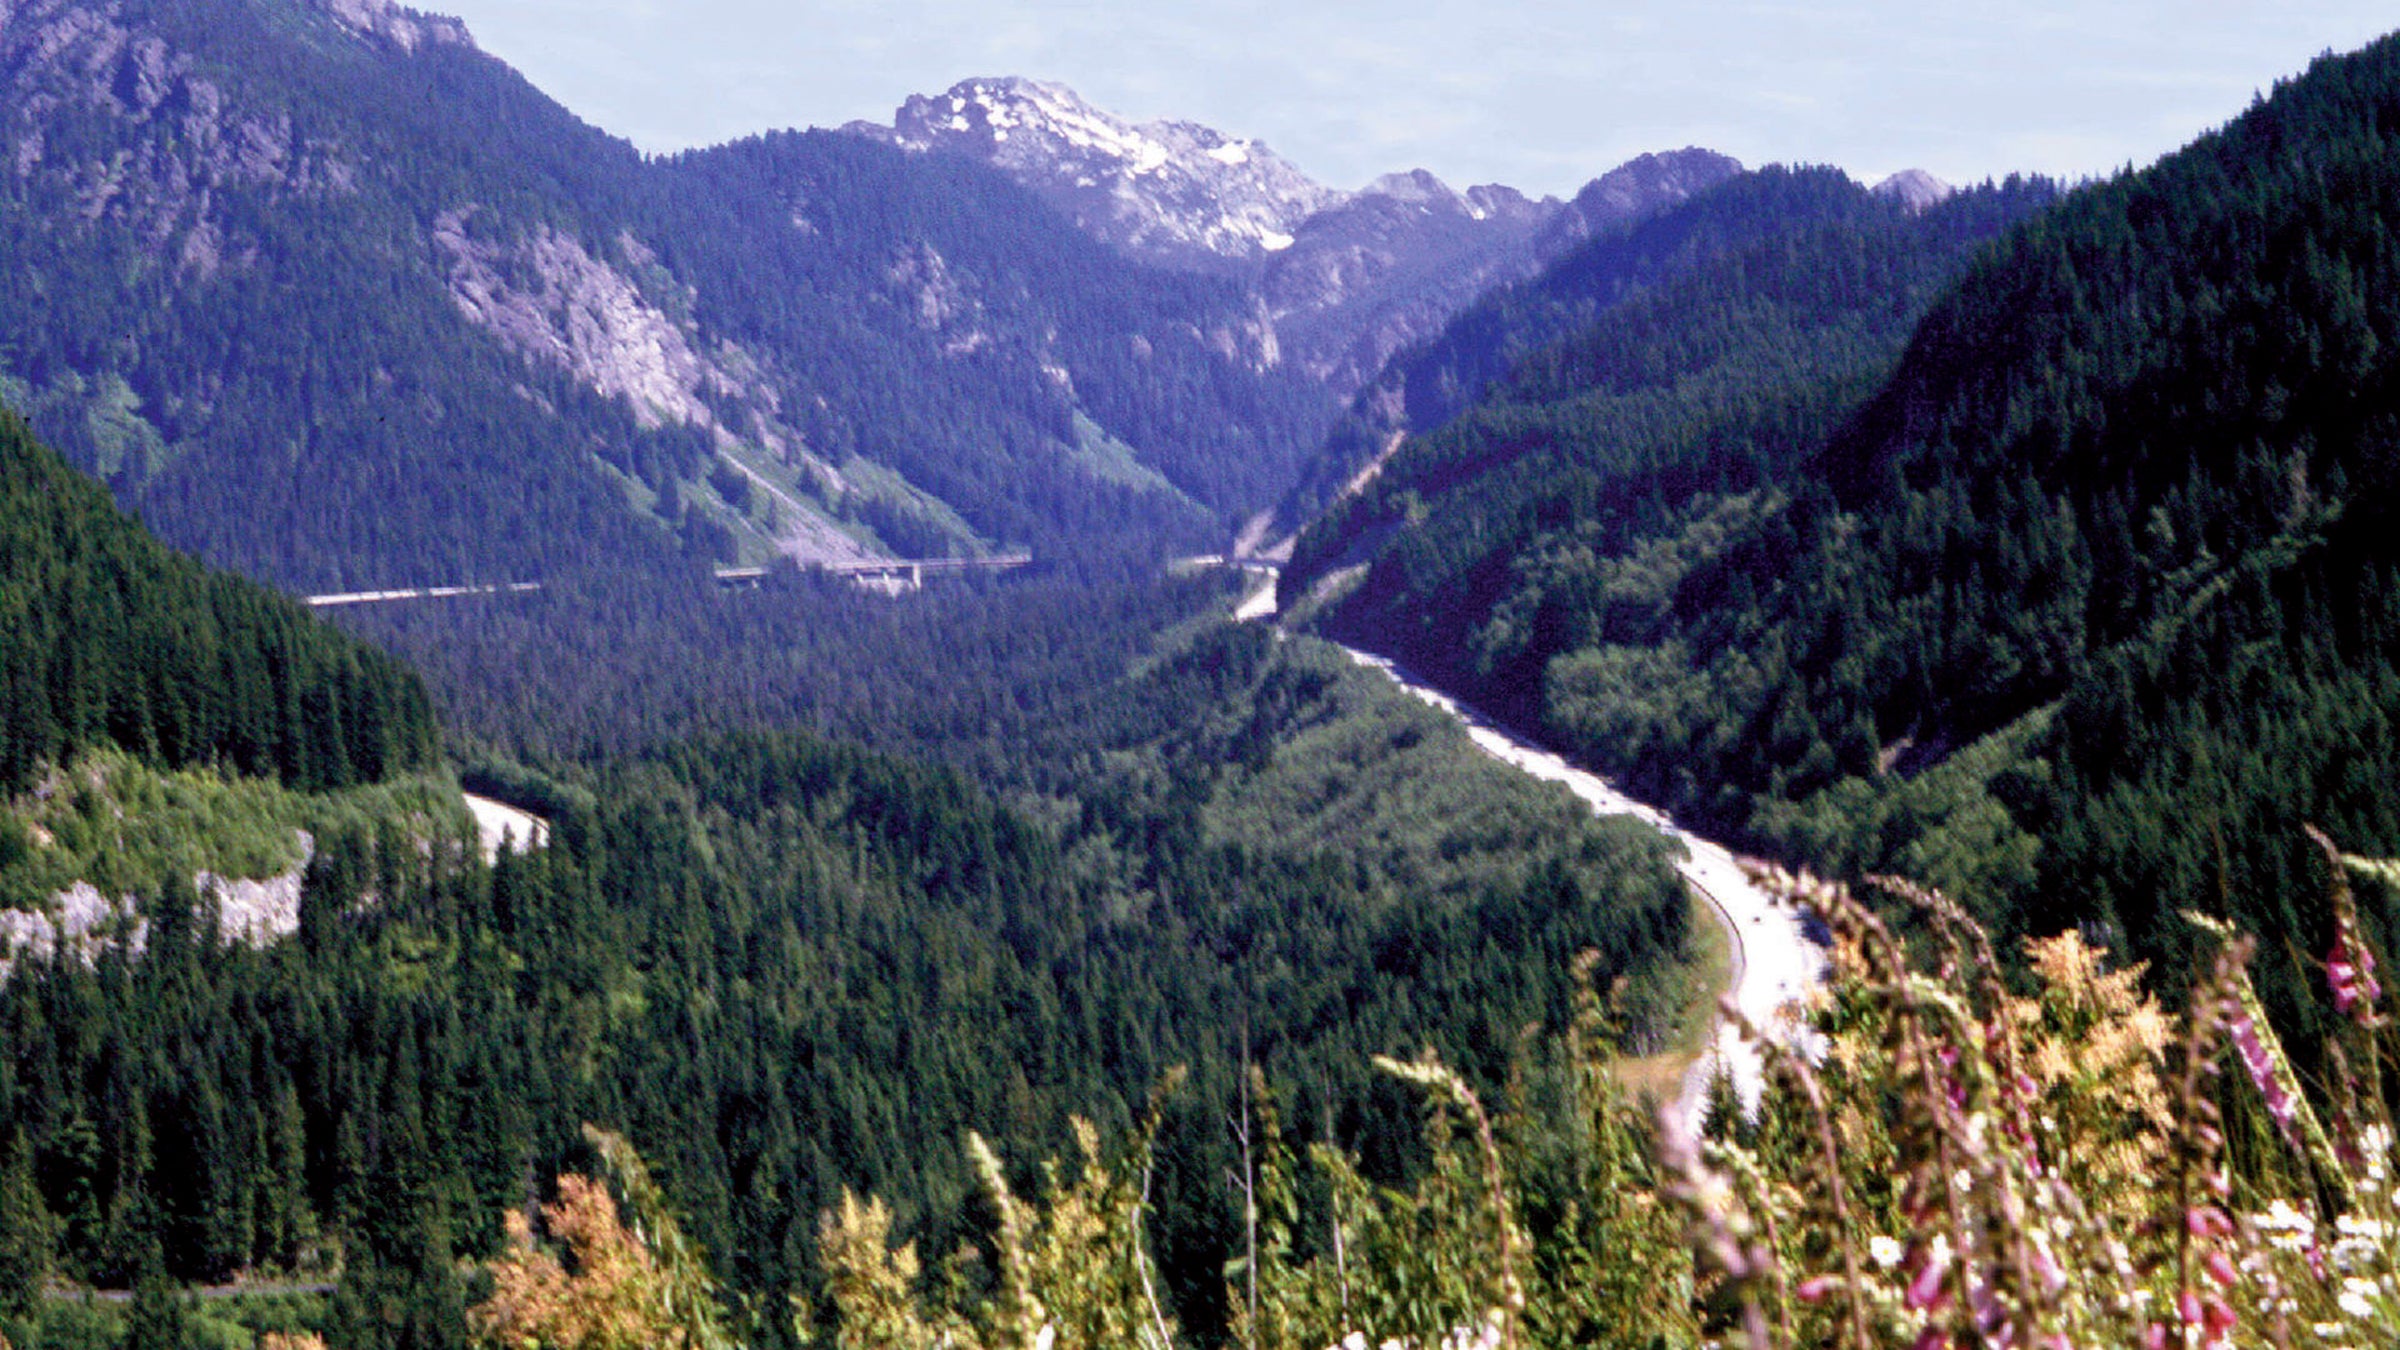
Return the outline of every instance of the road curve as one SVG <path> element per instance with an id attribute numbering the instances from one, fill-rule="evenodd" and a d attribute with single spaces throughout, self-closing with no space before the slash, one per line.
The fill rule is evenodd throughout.
<path id="1" fill-rule="evenodd" d="M 1562 783 L 1600 814 L 1631 815 L 1683 846 L 1685 853 L 1676 868 L 1728 934 L 1733 960 L 1732 986 L 1727 995 L 1746 1020 L 1797 1044 L 1807 1034 L 1784 1013 L 1823 981 L 1824 953 L 1806 934 L 1799 914 L 1752 883 L 1731 851 L 1678 826 L 1660 810 L 1630 798 L 1600 776 L 1571 765 L 1557 753 L 1538 746 L 1416 678 L 1389 659 L 1345 647 L 1354 661 L 1381 671 L 1408 692 L 1460 720 L 1477 748 L 1539 779 Z M 1678 1098 L 1677 1115 L 1694 1131 L 1700 1126 L 1708 1084 L 1721 1063 L 1731 1074 L 1746 1110 L 1755 1111 L 1763 1083 L 1762 1058 L 1730 1022 L 1722 1022 L 1713 1034 L 1711 1050 L 1689 1070 Z"/>
<path id="2" fill-rule="evenodd" d="M 1732 967 L 1728 998 L 1745 1020 L 1816 1058 L 1814 1035 L 1786 1014 L 1824 982 L 1825 952 L 1807 936 L 1800 914 L 1754 885 L 1730 850 L 1677 826 L 1663 811 L 1625 795 L 1605 779 L 1528 740 L 1418 678 L 1390 659 L 1344 646 L 1352 661 L 1381 671 L 1407 692 L 1459 720 L 1478 749 L 1539 779 L 1562 783 L 1600 814 L 1631 815 L 1684 847 L 1677 870 L 1728 936 Z M 1675 1116 L 1695 1134 L 1703 1123 L 1707 1087 L 1721 1066 L 1730 1073 L 1746 1112 L 1755 1112 L 1763 1086 L 1763 1059 L 1732 1023 L 1720 1018 L 1708 1051 L 1687 1072 L 1675 1105 Z M 1271 618 L 1276 612 L 1276 569 L 1246 562 L 1243 570 L 1264 573 L 1269 583 L 1242 600 L 1233 617 L 1245 621 Z"/>
<path id="3" fill-rule="evenodd" d="M 465 804 L 475 820 L 486 862 L 494 862 L 504 843 L 517 853 L 545 847 L 548 843 L 549 821 L 492 799 L 469 793 L 463 793 Z"/>

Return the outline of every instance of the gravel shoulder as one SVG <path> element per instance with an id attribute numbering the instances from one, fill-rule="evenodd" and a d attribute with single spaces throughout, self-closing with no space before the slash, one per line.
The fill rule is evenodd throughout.
<path id="1" fill-rule="evenodd" d="M 462 795 L 477 824 L 480 840 L 487 862 L 495 860 L 504 840 L 520 852 L 547 846 L 549 835 L 549 822 L 543 818 L 488 798 L 468 793 Z"/>
<path id="2" fill-rule="evenodd" d="M 1748 1022 L 1806 1050 L 1805 1032 L 1785 1013 L 1824 981 L 1825 952 L 1807 937 L 1800 915 L 1752 883 L 1732 852 L 1675 824 L 1664 812 L 1624 794 L 1608 781 L 1527 740 L 1445 694 L 1426 685 L 1387 659 L 1347 648 L 1353 660 L 1383 672 L 1411 694 L 1457 718 L 1479 749 L 1537 778 L 1563 784 L 1600 814 L 1632 815 L 1681 845 L 1686 852 L 1676 869 L 1728 934 L 1732 951 L 1732 985 L 1726 996 Z M 1709 1049 L 1688 1071 L 1674 1111 L 1694 1131 L 1700 1126 L 1708 1085 L 1721 1064 L 1730 1073 L 1746 1109 L 1755 1110 L 1763 1085 L 1763 1058 L 1730 1021 L 1720 1019 Z"/>

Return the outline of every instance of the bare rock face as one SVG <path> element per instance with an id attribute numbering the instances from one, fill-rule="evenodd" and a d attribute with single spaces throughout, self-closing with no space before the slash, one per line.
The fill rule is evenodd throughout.
<path id="1" fill-rule="evenodd" d="M 430 239 L 446 272 L 450 298 L 463 317 L 527 361 L 565 371 L 596 394 L 623 399 L 641 425 L 674 424 L 708 429 L 720 450 L 746 439 L 828 496 L 849 491 L 840 472 L 810 451 L 801 433 L 784 422 L 778 386 L 763 356 L 730 341 L 709 345 L 690 316 L 696 298 L 661 267 L 651 249 L 627 232 L 596 249 L 545 224 L 515 235 L 485 224 L 481 208 L 466 205 L 438 215 Z M 873 556 L 857 540 L 829 523 L 815 502 L 804 500 L 736 458 L 719 461 L 779 504 L 777 550 L 804 562 L 846 563 Z M 940 329 L 965 305 L 938 255 L 929 249 L 896 261 L 886 280 L 929 328 Z M 953 337 L 952 355 L 973 351 L 979 333 Z"/>
<path id="2" fill-rule="evenodd" d="M 944 356 L 954 359 L 973 355 L 992 346 L 995 340 L 984 324 L 983 308 L 974 295 L 953 275 L 946 258 L 930 245 L 921 242 L 898 253 L 885 272 L 885 281 L 894 296 L 923 330 L 935 337 Z"/>
<path id="3" fill-rule="evenodd" d="M 739 384 L 695 349 L 692 333 L 645 296 L 633 280 L 595 256 L 575 239 L 542 225 L 529 239 L 501 242 L 476 239 L 472 207 L 446 212 L 436 220 L 432 241 L 448 261 L 451 297 L 463 315 L 523 356 L 568 370 L 597 393 L 626 399 L 639 419 L 651 427 L 666 421 L 713 426 L 714 415 L 702 396 L 707 393 L 741 394 Z"/>
<path id="4" fill-rule="evenodd" d="M 1907 169 L 1889 176 L 1869 190 L 1878 197 L 1897 202 L 1913 216 L 1945 200 L 1956 192 L 1952 186 L 1921 169 Z"/>
<path id="5" fill-rule="evenodd" d="M 382 41 L 410 54 L 430 45 L 474 46 L 465 24 L 451 17 L 422 13 L 385 0 L 321 0 L 328 15 L 355 33 Z"/>
<path id="6" fill-rule="evenodd" d="M 140 900 L 130 894 L 112 900 L 89 882 L 78 882 L 52 897 L 44 911 L 0 910 L 0 985 L 8 982 L 19 960 L 70 960 L 89 968 L 108 952 L 122 950 L 135 959 L 145 955 L 151 927 Z M 204 869 L 193 876 L 193 888 L 203 899 L 202 912 L 213 905 L 219 942 L 263 949 L 298 932 L 305 874 L 316 842 L 306 831 L 294 831 L 301 860 L 282 873 L 266 878 L 225 878 Z"/>
<path id="7" fill-rule="evenodd" d="M 1134 124 L 1090 105 L 1063 85 L 1015 78 L 964 80 L 942 95 L 913 97 L 898 110 L 892 128 L 854 123 L 851 129 L 912 151 L 940 150 L 980 159 L 1025 184 L 1094 236 L 1144 260 L 1179 267 L 1212 270 L 1253 262 L 1290 246 L 1300 222 L 1345 195 L 1315 182 L 1259 142 L 1232 138 L 1207 127 L 1179 120 Z"/>

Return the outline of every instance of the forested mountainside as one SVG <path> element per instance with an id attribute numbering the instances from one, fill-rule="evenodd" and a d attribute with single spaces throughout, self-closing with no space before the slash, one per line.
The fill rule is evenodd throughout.
<path id="1" fill-rule="evenodd" d="M 1294 598 L 1335 568 L 1379 557 L 1365 595 L 1351 606 L 1416 610 L 1419 624 L 1477 625 L 1533 535 L 1598 511 L 1680 510 L 1697 493 L 1739 491 L 1785 468 L 1889 366 L 1923 308 L 1971 250 L 2056 197 L 2051 185 L 2022 181 L 1963 192 L 1920 212 L 1871 192 L 1835 170 L 1771 167 L 1729 181 L 1627 230 L 1592 239 L 1532 281 L 1496 292 L 1454 320 L 1440 336 L 1395 358 L 1345 414 L 1281 515 L 1297 522 L 1323 512 L 1297 545 L 1285 585 Z M 1394 535 L 1392 526 L 1431 509 L 1423 523 Z"/>
<path id="2" fill-rule="evenodd" d="M 667 569 L 676 558 L 948 553 L 1135 536 L 1150 544 L 1214 540 L 1229 515 L 1275 492 L 1323 413 L 1311 382 L 1279 367 L 1253 301 L 1225 283 L 1149 272 L 1088 241 L 996 172 L 829 136 L 784 136 L 657 162 L 578 122 L 446 22 L 395 7 L 298 0 L 39 0 L 0 20 L 8 172 L 0 173 L 0 233 L 13 263 L 0 285 L 8 400 L 172 541 L 259 576 L 307 590 L 547 575 L 602 563 Z"/>
<path id="3" fill-rule="evenodd" d="M 2082 922 L 2152 956 L 2181 957 L 2198 937 L 2173 917 L 2192 907 L 2309 943 L 2325 921 L 2288 898 L 2318 893 L 2301 827 L 2312 820 L 2366 850 L 2400 841 L 2391 811 L 2395 554 L 2388 515 L 2397 409 L 2390 367 L 2400 183 L 2387 147 L 2400 118 L 2400 45 L 2390 42 L 2322 60 L 2226 127 L 2152 168 L 2083 189 L 1984 253 L 1917 325 L 1898 368 L 1822 438 L 1801 425 L 1758 470 L 1658 511 L 1640 463 L 1609 467 L 1552 511 L 1505 516 L 1422 489 L 1426 524 L 1395 535 L 1340 619 L 1413 652 L 1466 654 L 1448 667 L 1678 808 L 1811 858 L 1910 872 L 1963 888 L 2005 930 L 2042 932 Z M 1530 414 L 1504 397 L 1402 455 L 1361 508 L 1392 520 L 1415 454 L 1431 465 Z M 2301 969 L 2273 960 L 2261 974 L 2279 1008 L 2298 1007 Z M 1535 359 L 1511 378 L 1534 387 L 1575 364 Z M 1309 545 L 1319 573 L 1338 558 L 1339 521 Z M 1430 612 L 1403 607 L 1463 580 Z M 1762 439 L 1736 422 L 1744 455 Z"/>
<path id="4" fill-rule="evenodd" d="M 308 790 L 375 782 L 428 765 L 435 757 L 436 721 L 421 681 L 392 657 L 316 624 L 299 605 L 247 582 L 203 568 L 163 547 L 109 503 L 106 492 L 39 445 L 16 417 L 0 410 L 0 661 L 0 794 L 25 791 L 40 769 L 91 749 L 112 745 L 167 766 L 196 765 L 273 778 Z"/>

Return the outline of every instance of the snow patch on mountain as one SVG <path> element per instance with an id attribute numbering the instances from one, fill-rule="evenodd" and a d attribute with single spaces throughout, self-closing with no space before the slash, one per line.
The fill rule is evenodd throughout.
<path id="1" fill-rule="evenodd" d="M 1288 357 L 1345 399 L 1402 347 L 1426 337 L 1488 288 L 1526 278 L 1596 233 L 1621 226 L 1742 172 L 1737 161 L 1697 148 L 1641 157 L 1592 182 L 1573 202 L 1531 197 L 1501 184 L 1454 188 L 1424 169 L 1385 175 L 1353 193 L 1315 182 L 1260 143 L 1185 121 L 1132 122 L 1095 107 L 1063 85 L 1018 77 L 964 80 L 942 94 L 913 96 L 897 110 L 892 126 L 854 121 L 845 130 L 912 152 L 962 155 L 989 165 L 1035 193 L 1089 236 L 1142 261 L 1232 276 L 1248 286 L 1260 302 L 1261 328 L 1274 342 L 1266 365 Z M 918 260 L 891 279 L 910 296 L 929 329 L 953 326 L 939 273 Z"/>
<path id="2" fill-rule="evenodd" d="M 913 97 L 900 107 L 890 128 L 856 122 L 848 129 L 915 152 L 944 151 L 983 160 L 1031 188 L 1095 237 L 1148 260 L 1186 267 L 1247 263 L 1290 247 L 1301 221 L 1349 195 L 1317 183 L 1258 141 L 1233 138 L 1196 123 L 1166 120 L 1135 124 L 1091 105 L 1061 84 L 1017 78 L 964 80 L 942 95 Z"/>

